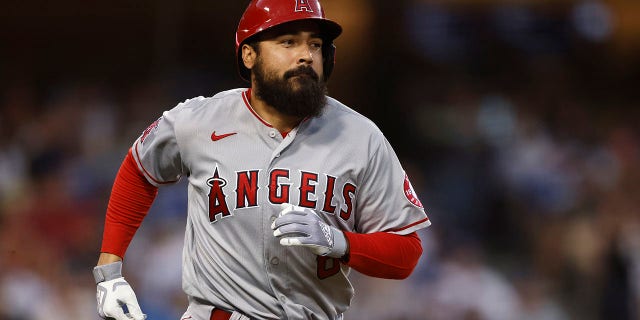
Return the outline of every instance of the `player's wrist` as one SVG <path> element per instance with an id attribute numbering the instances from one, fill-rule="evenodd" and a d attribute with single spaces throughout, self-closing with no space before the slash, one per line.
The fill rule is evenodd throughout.
<path id="1" fill-rule="evenodd" d="M 122 276 L 122 261 L 118 261 L 111 263 L 97 266 L 93 268 L 93 273 L 96 284 L 107 281 L 123 277 Z"/>
<path id="2" fill-rule="evenodd" d="M 346 231 L 342 231 L 343 235 L 344 235 L 346 244 L 346 248 L 345 252 L 343 256 L 339 258 L 342 263 L 347 264 L 349 263 L 350 259 L 351 248 L 351 244 L 349 234 L 353 233 L 352 232 Z"/>
<path id="3" fill-rule="evenodd" d="M 334 241 L 333 247 L 332 247 L 330 252 L 326 255 L 330 257 L 342 259 L 347 253 L 348 247 L 348 243 L 346 237 L 343 232 L 343 231 L 331 226 L 331 229 L 333 233 Z"/>

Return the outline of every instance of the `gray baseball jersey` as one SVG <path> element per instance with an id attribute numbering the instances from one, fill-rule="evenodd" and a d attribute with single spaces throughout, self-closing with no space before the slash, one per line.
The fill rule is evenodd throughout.
<path id="1" fill-rule="evenodd" d="M 133 145 L 133 157 L 149 182 L 157 186 L 178 181 L 182 176 L 188 179 L 188 213 L 183 256 L 183 289 L 191 300 L 187 315 L 196 319 L 207 320 L 201 314 L 215 306 L 224 309 L 238 311 L 253 319 L 339 319 L 349 305 L 354 292 L 347 276 L 350 268 L 331 258 L 317 256 L 305 247 L 283 247 L 270 227 L 280 210 L 280 204 L 286 202 L 313 209 L 329 224 L 343 230 L 362 233 L 385 231 L 400 234 L 408 234 L 431 224 L 394 152 L 385 137 L 371 121 L 330 97 L 322 115 L 306 120 L 284 137 L 253 110 L 249 102 L 249 89 L 234 89 L 206 98 L 200 97 L 188 100 L 167 111 L 142 134 Z"/>

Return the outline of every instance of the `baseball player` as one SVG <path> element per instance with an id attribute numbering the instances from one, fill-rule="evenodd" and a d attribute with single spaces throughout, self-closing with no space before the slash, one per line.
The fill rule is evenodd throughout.
<path id="1" fill-rule="evenodd" d="M 334 65 L 334 40 L 343 31 L 340 25 L 326 18 L 318 0 L 252 0 L 242 16 L 236 34 L 237 63 L 241 77 L 250 82 L 250 87 L 225 91 L 208 98 L 200 97 L 188 100 L 165 112 L 142 133 L 129 150 L 116 177 L 107 209 L 101 254 L 93 272 L 97 285 L 98 314 L 105 319 L 145 319 L 132 288 L 123 277 L 121 270 L 124 253 L 156 196 L 158 187 L 188 179 L 188 207 L 183 254 L 183 289 L 190 301 L 182 319 L 202 320 L 219 319 L 341 319 L 355 293 L 347 277 L 351 268 L 372 277 L 404 279 L 412 272 L 422 252 L 421 242 L 415 231 L 431 224 L 391 146 L 376 126 L 368 119 L 326 95 L 326 84 Z"/>

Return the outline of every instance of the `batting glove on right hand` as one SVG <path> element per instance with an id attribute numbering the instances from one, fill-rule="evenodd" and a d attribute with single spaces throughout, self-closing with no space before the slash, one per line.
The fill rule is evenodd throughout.
<path id="1" fill-rule="evenodd" d="M 289 203 L 284 203 L 278 218 L 273 223 L 271 227 L 274 231 L 274 236 L 280 238 L 280 244 L 284 246 L 301 246 L 308 247 L 314 254 L 336 258 L 341 258 L 346 254 L 347 248 L 347 241 L 344 233 L 340 230 L 327 224 L 318 216 L 314 210 L 293 205 Z"/>
<path id="2" fill-rule="evenodd" d="M 143 314 L 137 300 L 135 293 L 131 287 L 121 274 L 122 262 L 119 261 L 114 263 L 98 266 L 93 269 L 93 273 L 97 284 L 97 309 L 99 316 L 104 319 L 125 320 L 145 320 L 147 316 Z"/>

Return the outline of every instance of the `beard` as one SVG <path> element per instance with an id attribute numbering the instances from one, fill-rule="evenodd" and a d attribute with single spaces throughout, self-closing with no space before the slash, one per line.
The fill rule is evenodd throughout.
<path id="1" fill-rule="evenodd" d="M 255 89 L 257 97 L 281 113 L 290 116 L 301 118 L 319 116 L 322 112 L 326 103 L 326 96 L 327 90 L 325 81 L 320 79 L 317 73 L 309 66 L 302 66 L 296 69 L 285 72 L 281 79 L 273 72 L 269 72 L 265 70 L 262 59 L 258 58 L 252 70 L 255 77 Z"/>

